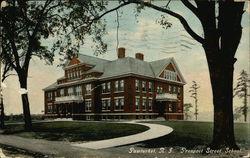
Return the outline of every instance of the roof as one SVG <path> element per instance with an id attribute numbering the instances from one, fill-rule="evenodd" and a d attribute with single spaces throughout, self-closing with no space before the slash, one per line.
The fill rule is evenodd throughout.
<path id="1" fill-rule="evenodd" d="M 109 60 L 98 58 L 100 57 L 95 57 L 84 54 L 78 54 L 78 57 L 77 57 L 80 61 L 80 62 L 85 64 L 87 65 L 91 65 L 93 66 L 98 64 L 99 63 L 103 63 L 109 61 Z M 70 60 L 67 60 L 65 64 L 66 66 L 63 68 L 67 68 L 67 66 L 70 62 Z"/>
<path id="2" fill-rule="evenodd" d="M 127 75 L 134 74 L 143 76 L 148 77 L 160 79 L 159 76 L 162 71 L 171 63 L 173 64 L 174 68 L 177 72 L 178 73 L 181 80 L 180 84 L 181 83 L 184 84 L 186 83 L 174 59 L 175 58 L 165 58 L 160 60 L 152 61 L 153 62 L 142 61 L 142 60 L 130 57 L 119 58 L 115 60 L 111 61 L 95 57 L 82 54 L 79 54 L 78 58 L 81 62 L 81 63 L 89 65 L 93 65 L 94 67 L 87 71 L 86 73 L 95 72 L 100 72 L 104 73 L 98 78 L 101 79 L 107 79 L 113 77 L 118 77 L 123 75 Z M 49 86 L 44 89 L 45 90 L 53 89 L 59 86 L 57 83 L 53 83 L 53 84 Z M 79 81 L 85 81 L 83 80 L 85 79 L 81 80 Z M 68 83 L 69 84 L 73 82 Z"/>
<path id="3" fill-rule="evenodd" d="M 117 76 L 125 74 L 132 73 L 144 76 L 152 77 L 154 78 L 155 76 L 150 64 L 150 63 L 137 59 L 129 57 L 124 57 L 126 58 L 120 58 L 116 60 L 107 62 L 100 64 L 97 65 L 93 68 L 88 71 L 89 72 L 103 72 L 103 75 L 99 78 L 107 78 L 115 76 Z"/>
<path id="4" fill-rule="evenodd" d="M 58 86 L 57 82 L 55 82 L 42 90 L 44 90 L 44 91 L 53 89 L 57 88 L 57 84 Z"/>
<path id="5" fill-rule="evenodd" d="M 162 72 L 163 68 L 165 68 L 171 61 L 172 60 L 174 59 L 172 58 L 165 58 L 163 59 L 150 62 L 151 65 L 154 72 L 156 76 L 158 75 Z"/>

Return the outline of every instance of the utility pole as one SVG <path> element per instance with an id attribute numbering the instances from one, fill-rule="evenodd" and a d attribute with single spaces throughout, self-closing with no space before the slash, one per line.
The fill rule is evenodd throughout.
<path id="1" fill-rule="evenodd" d="M 198 103 L 197 90 L 201 87 L 199 86 L 198 85 L 195 81 L 191 81 L 193 82 L 193 84 L 190 88 L 189 92 L 191 92 L 191 96 L 190 97 L 194 98 L 195 102 L 195 111 L 194 116 L 195 114 L 195 118 L 197 121 L 198 111 L 198 104 L 197 106 Z"/>

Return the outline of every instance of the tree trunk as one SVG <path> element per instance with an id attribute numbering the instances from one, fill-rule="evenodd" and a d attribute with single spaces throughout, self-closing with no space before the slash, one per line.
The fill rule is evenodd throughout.
<path id="1" fill-rule="evenodd" d="M 5 128 L 4 117 L 4 111 L 3 98 L 1 98 L 1 104 L 0 102 L 1 106 L 0 104 L 1 108 L 0 106 L 1 112 L 0 116 L 1 114 L 1 117 L 0 120 L 1 118 L 0 122 L 1 120 L 0 124 L 1 122 L 0 128 L 3 129 Z M 0 93 L 0 95 L 1 95 L 1 94 Z"/>
<path id="2" fill-rule="evenodd" d="M 247 87 L 247 80 L 246 82 L 246 86 L 244 90 L 244 103 L 243 112 L 244 118 L 244 122 L 247 122 L 247 110 L 248 112 L 247 107 L 247 95 L 248 97 L 247 92 L 248 88 Z"/>
<path id="3" fill-rule="evenodd" d="M 32 124 L 30 112 L 29 102 L 28 98 L 28 94 L 26 92 L 25 94 L 21 94 L 22 102 L 23 106 L 23 110 L 25 125 L 25 130 L 30 130 L 32 128 Z M 19 79 L 20 87 L 24 89 L 27 89 L 27 79 L 26 75 L 27 77 L 26 73 L 19 73 Z"/>
<path id="4" fill-rule="evenodd" d="M 234 61 L 227 62 L 227 60 L 219 59 L 217 58 L 216 60 L 212 60 L 208 61 L 211 82 L 213 93 L 214 115 L 214 116 L 213 139 L 211 144 L 210 145 L 211 148 L 216 149 L 223 149 L 227 148 L 234 149 L 239 149 L 235 142 L 234 132 L 233 111 L 233 103 L 232 99 L 233 93 L 233 81 Z"/>

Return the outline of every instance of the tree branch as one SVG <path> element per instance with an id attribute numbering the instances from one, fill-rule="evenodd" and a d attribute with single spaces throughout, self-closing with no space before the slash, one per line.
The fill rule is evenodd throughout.
<path id="1" fill-rule="evenodd" d="M 152 4 L 153 3 L 144 2 L 140 0 L 129 0 L 126 2 L 130 3 L 141 4 L 148 7 L 152 8 L 161 12 L 166 13 L 176 18 L 180 21 L 184 28 L 189 34 L 192 37 L 197 41 L 201 43 L 202 45 L 204 41 L 204 39 L 194 32 L 188 24 L 184 17 L 179 14 L 167 9 L 163 8 L 160 7 Z"/>
<path id="2" fill-rule="evenodd" d="M 200 16 L 197 8 L 192 4 L 191 3 L 189 0 L 181 0 L 182 3 L 190 10 L 199 18 L 200 18 Z"/>
<path id="3" fill-rule="evenodd" d="M 131 3 L 129 2 L 125 2 L 120 5 L 114 8 L 109 10 L 97 17 L 94 18 L 94 20 L 93 18 L 89 24 L 90 25 L 94 22 L 100 19 L 107 14 L 114 11 L 119 9 L 120 8 L 129 4 Z"/>
<path id="4" fill-rule="evenodd" d="M 45 10 L 49 5 L 52 1 L 53 0 L 47 0 L 44 5 L 41 11 L 40 15 L 36 24 L 33 32 L 31 36 L 30 34 L 28 41 L 29 39 L 29 44 L 26 56 L 25 57 L 24 63 L 22 68 L 27 72 L 28 72 L 28 68 L 31 57 L 32 51 L 32 45 L 35 39 L 35 37 L 38 31 L 38 29 L 42 21 L 43 20 L 44 20 L 43 18 Z"/>

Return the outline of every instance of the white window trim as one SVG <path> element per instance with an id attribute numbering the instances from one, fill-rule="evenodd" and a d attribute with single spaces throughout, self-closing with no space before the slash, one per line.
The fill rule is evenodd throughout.
<path id="1" fill-rule="evenodd" d="M 92 85 L 90 84 L 86 84 L 85 89 L 85 95 L 91 95 L 92 93 Z M 89 88 L 90 88 L 90 93 L 87 93 L 88 89 Z M 90 85 L 91 86 L 89 86 L 89 85 Z"/>
<path id="2" fill-rule="evenodd" d="M 125 87 L 125 83 L 124 79 L 120 80 L 116 80 L 115 83 L 115 88 L 114 93 L 119 93 L 124 92 Z M 121 87 L 124 89 L 122 90 L 118 90 L 120 86 L 121 89 Z M 121 84 L 121 80 L 123 84 L 123 85 L 122 87 Z"/>
<path id="3" fill-rule="evenodd" d="M 142 92 L 146 92 L 147 90 L 147 82 L 146 81 L 142 81 L 142 87 L 141 86 Z M 143 83 L 145 83 L 145 87 L 143 87 L 144 84 Z M 145 90 L 142 89 L 145 88 Z"/>
<path id="4" fill-rule="evenodd" d="M 150 97 L 148 99 L 148 108 L 149 106 L 149 101 L 150 99 L 152 104 L 151 105 L 152 108 L 147 110 L 152 111 L 153 109 L 153 99 L 154 98 Z"/>
<path id="5" fill-rule="evenodd" d="M 114 108 L 114 112 L 115 111 L 124 111 L 125 99 L 124 98 L 126 97 L 122 96 L 118 96 L 120 97 L 114 97 L 114 100 L 119 99 L 123 99 L 124 101 L 123 105 L 123 109 L 116 109 Z M 116 102 L 115 105 L 114 107 L 117 107 L 116 106 Z"/>
<path id="6" fill-rule="evenodd" d="M 124 98 L 124 96 L 120 96 L 118 97 L 114 97 L 114 99 Z"/>
<path id="7" fill-rule="evenodd" d="M 136 92 L 140 92 L 140 80 L 136 79 L 135 82 L 135 86 Z M 138 81 L 138 90 L 136 89 L 137 85 L 136 87 L 136 81 Z"/>
<path id="8" fill-rule="evenodd" d="M 136 111 L 140 111 L 140 108 L 141 107 L 140 104 L 140 96 L 136 96 L 135 99 L 135 107 Z M 136 99 L 139 99 L 139 104 L 137 105 L 136 106 Z M 137 110 L 137 106 L 140 107 L 138 109 Z"/>
<path id="9" fill-rule="evenodd" d="M 109 108 L 110 107 L 111 108 L 111 98 L 110 97 L 108 98 L 103 98 L 100 100 L 104 101 L 109 100 L 110 102 Z M 106 112 L 111 111 L 111 110 L 112 109 L 106 110 L 101 109 L 102 112 Z M 103 102 L 102 104 L 102 109 L 103 107 Z M 107 106 L 107 107 L 108 107 L 108 106 Z"/>
<path id="10" fill-rule="evenodd" d="M 142 97 L 142 102 L 141 106 L 143 111 L 146 111 L 147 109 L 147 97 Z M 145 99 L 146 100 L 145 103 L 144 107 L 145 105 L 145 109 L 143 109 L 143 105 Z"/>
<path id="11" fill-rule="evenodd" d="M 53 113 L 53 104 L 52 103 L 48 103 L 47 106 L 47 113 Z M 49 106 L 51 106 L 51 111 L 49 111 Z"/>
<path id="12" fill-rule="evenodd" d="M 84 103 L 89 102 L 90 100 L 91 104 L 91 107 L 89 108 L 92 108 L 92 99 L 85 99 Z M 86 107 L 86 103 L 85 105 L 85 112 L 91 112 L 92 110 L 93 109 L 87 110 Z"/>

